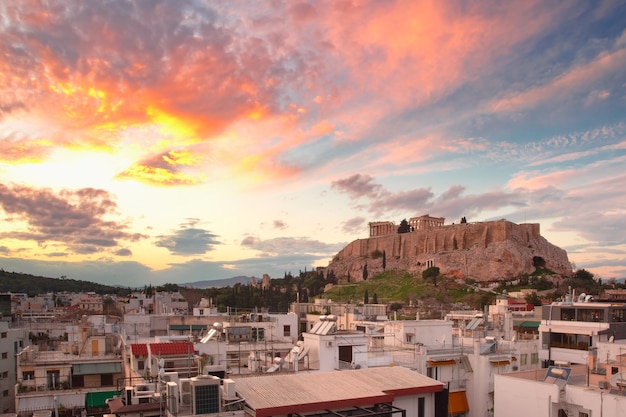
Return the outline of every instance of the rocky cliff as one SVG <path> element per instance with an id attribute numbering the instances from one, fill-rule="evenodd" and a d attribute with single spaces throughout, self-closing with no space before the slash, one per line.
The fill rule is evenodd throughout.
<path id="1" fill-rule="evenodd" d="M 540 235 L 540 224 L 517 224 L 504 220 L 488 222 L 466 223 L 455 225 L 448 225 L 430 230 L 379 236 L 353 241 L 337 254 L 326 269 L 327 274 L 331 271 L 337 278 L 352 281 L 362 281 L 366 267 L 366 276 L 372 276 L 383 271 L 383 259 L 386 269 L 400 269 L 421 275 L 424 270 L 431 266 L 438 266 L 442 275 L 459 279 L 471 278 L 477 281 L 509 280 L 534 272 L 537 266 L 542 266 L 564 276 L 571 276 L 572 270 L 566 251 L 550 243 Z"/>

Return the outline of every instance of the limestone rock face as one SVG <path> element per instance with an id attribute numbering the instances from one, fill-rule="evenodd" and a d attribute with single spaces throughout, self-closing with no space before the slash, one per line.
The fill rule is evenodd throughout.
<path id="1" fill-rule="evenodd" d="M 383 271 L 383 257 L 386 264 L 386 270 L 397 269 L 419 274 L 432 265 L 438 267 L 442 275 L 459 279 L 471 278 L 477 281 L 492 281 L 512 279 L 534 272 L 537 264 L 565 276 L 571 276 L 572 270 L 566 251 L 550 243 L 540 235 L 539 224 L 517 224 L 504 220 L 499 221 L 450 225 L 430 230 L 379 236 L 356 240 L 349 244 L 337 254 L 326 269 L 326 274 L 331 272 L 339 279 L 346 279 L 353 282 L 363 280 L 365 266 L 367 270 L 366 276 L 372 276 Z"/>

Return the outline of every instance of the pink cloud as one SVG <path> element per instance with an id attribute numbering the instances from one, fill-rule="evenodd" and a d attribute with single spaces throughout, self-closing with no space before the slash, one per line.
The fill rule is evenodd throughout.
<path id="1" fill-rule="evenodd" d="M 539 190 L 548 187 L 556 187 L 560 188 L 567 182 L 573 178 L 581 174 L 581 170 L 563 170 L 565 171 L 560 171 L 543 174 L 536 172 L 523 172 L 519 173 L 509 180 L 507 184 L 507 188 L 512 189 L 516 189 Z"/>

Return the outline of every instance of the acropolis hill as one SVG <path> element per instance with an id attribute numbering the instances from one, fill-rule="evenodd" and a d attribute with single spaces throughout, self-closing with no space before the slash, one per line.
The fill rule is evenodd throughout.
<path id="1" fill-rule="evenodd" d="M 535 271 L 538 265 L 564 276 L 571 276 L 572 270 L 566 251 L 550 243 L 540 235 L 540 225 L 535 223 L 517 224 L 504 220 L 443 225 L 444 219 L 426 215 L 412 218 L 408 222 L 410 229 L 407 233 L 398 233 L 398 227 L 390 222 L 380 222 L 370 223 L 370 238 L 353 241 L 338 253 L 326 269 L 326 273 L 332 271 L 337 278 L 354 282 L 363 280 L 365 266 L 370 277 L 383 271 L 383 252 L 387 270 L 397 269 L 419 274 L 432 265 L 438 267 L 442 275 L 458 279 L 470 278 L 479 281 L 510 280 Z"/>

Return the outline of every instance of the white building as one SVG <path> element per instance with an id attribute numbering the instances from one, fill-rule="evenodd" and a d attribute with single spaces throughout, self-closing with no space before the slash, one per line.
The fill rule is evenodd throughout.
<path id="1" fill-rule="evenodd" d="M 336 316 L 321 316 L 317 324 L 308 332 L 302 334 L 304 348 L 308 355 L 307 361 L 309 369 L 314 369 L 325 372 L 339 369 L 362 368 L 368 368 L 368 340 L 367 335 L 362 332 L 354 330 L 337 330 L 337 325 Z"/>
<path id="2" fill-rule="evenodd" d="M 15 412 L 21 415 L 30 415 L 36 411 L 65 409 L 78 413 L 90 407 L 95 409 L 106 407 L 105 399 L 115 396 L 118 380 L 123 377 L 123 363 L 120 355 L 114 352 L 117 336 L 113 334 L 98 336 L 85 332 L 76 352 L 68 349 L 53 351 L 40 351 L 30 346 L 23 349 L 17 354 L 17 391 L 14 398 L 15 404 Z"/>
<path id="3" fill-rule="evenodd" d="M 496 417 L 524 417 L 528 416 L 539 417 L 594 417 L 598 416 L 607 417 L 623 417 L 626 409 L 626 397 L 616 382 L 614 387 L 609 384 L 594 385 L 588 382 L 588 369 L 586 364 L 562 368 L 556 366 L 545 369 L 500 375 L 495 377 L 495 407 L 492 415 Z"/>
<path id="4" fill-rule="evenodd" d="M 626 303 L 598 303 L 589 301 L 583 294 L 578 301 L 555 302 L 548 306 L 543 306 L 541 324 L 539 328 L 541 343 L 539 351 L 539 356 L 546 366 L 558 361 L 565 361 L 574 364 L 587 364 L 589 360 L 589 355 L 604 343 L 626 341 Z"/>
<path id="5" fill-rule="evenodd" d="M 9 327 L 9 323 L 5 321 L 0 321 L 0 413 L 7 413 L 15 411 L 14 396 L 15 398 L 15 386 L 17 382 L 16 373 L 16 354 L 24 348 L 28 342 L 27 335 L 24 329 L 13 329 Z"/>

